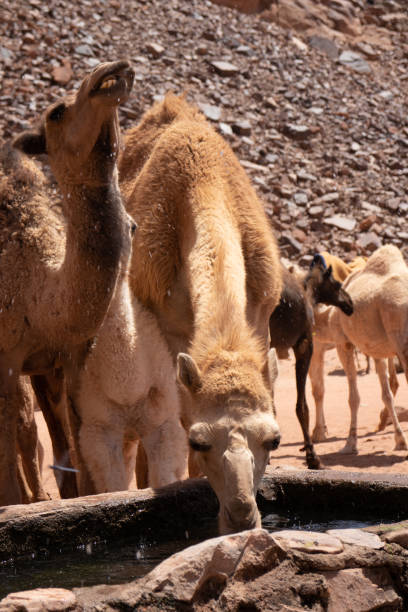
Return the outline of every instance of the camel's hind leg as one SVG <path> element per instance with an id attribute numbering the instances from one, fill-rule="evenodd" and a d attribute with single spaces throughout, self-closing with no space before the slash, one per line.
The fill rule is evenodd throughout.
<path id="1" fill-rule="evenodd" d="M 355 363 L 353 345 L 347 343 L 344 345 L 338 345 L 337 348 L 338 355 L 348 379 L 349 395 L 349 403 L 351 414 L 350 426 L 348 438 L 345 446 L 340 452 L 343 454 L 357 454 L 357 415 L 360 402 L 360 399 L 357 386 L 357 373 Z"/>
<path id="2" fill-rule="evenodd" d="M 326 441 L 327 437 L 327 429 L 325 419 L 323 406 L 324 394 L 324 350 L 323 346 L 316 342 L 314 345 L 309 367 L 309 375 L 311 383 L 313 397 L 314 397 L 316 413 L 316 421 L 312 437 L 314 443 Z"/>
<path id="3" fill-rule="evenodd" d="M 320 469 L 321 465 L 318 457 L 315 452 L 309 432 L 309 410 L 307 405 L 305 392 L 307 375 L 313 351 L 313 345 L 310 337 L 302 337 L 293 348 L 296 360 L 296 378 L 297 392 L 296 413 L 302 430 L 304 441 L 304 449 L 306 453 L 306 460 L 308 468 L 313 469 Z"/>
<path id="4" fill-rule="evenodd" d="M 389 382 L 392 393 L 395 398 L 399 385 L 393 356 L 387 360 L 388 364 L 388 370 Z M 377 427 L 377 431 L 381 431 L 385 429 L 386 426 L 392 422 L 387 406 L 385 406 L 382 410 L 380 414 L 380 419 L 379 423 Z"/>
<path id="5" fill-rule="evenodd" d="M 387 373 L 386 361 L 382 359 L 375 359 L 375 366 L 380 381 L 382 392 L 382 399 L 388 411 L 393 423 L 395 435 L 395 450 L 404 450 L 408 449 L 407 441 L 402 431 L 395 409 L 394 399 L 393 398 Z"/>

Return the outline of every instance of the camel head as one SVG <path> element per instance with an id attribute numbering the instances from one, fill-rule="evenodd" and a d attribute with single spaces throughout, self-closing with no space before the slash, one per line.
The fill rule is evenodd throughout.
<path id="1" fill-rule="evenodd" d="M 201 470 L 207 477 L 219 500 L 219 530 L 222 535 L 260 526 L 261 521 L 256 502 L 256 492 L 268 461 L 270 451 L 276 449 L 280 441 L 280 432 L 274 416 L 271 395 L 265 384 L 260 368 L 240 355 L 220 355 L 201 371 L 192 357 L 181 352 L 177 358 L 177 371 L 178 379 L 191 404 L 192 423 L 188 434 L 190 447 Z"/>
<path id="2" fill-rule="evenodd" d="M 342 284 L 335 279 L 333 275 L 332 266 L 327 267 L 323 257 L 319 254 L 315 254 L 311 266 L 304 280 L 304 288 L 306 292 L 310 297 L 313 305 L 321 303 L 338 307 L 349 317 L 353 312 L 353 304 L 350 295 L 342 288 Z"/>
<path id="3" fill-rule="evenodd" d="M 37 129 L 23 133 L 15 139 L 14 146 L 28 154 L 34 155 L 44 153 L 48 154 L 51 167 L 60 184 L 66 184 L 68 189 L 70 185 L 86 183 L 92 185 L 109 184 L 112 178 L 119 149 L 119 127 L 117 107 L 128 99 L 133 84 L 134 72 L 127 60 L 100 64 L 84 78 L 77 92 L 69 95 L 50 106 L 45 113 Z"/>

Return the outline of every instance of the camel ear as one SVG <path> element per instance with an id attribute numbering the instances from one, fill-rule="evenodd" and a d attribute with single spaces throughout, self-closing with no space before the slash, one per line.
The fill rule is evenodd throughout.
<path id="1" fill-rule="evenodd" d="M 326 278 L 330 278 L 332 275 L 332 266 L 330 265 L 324 272 L 324 277 Z"/>
<path id="2" fill-rule="evenodd" d="M 193 358 L 187 354 L 183 353 L 179 353 L 177 356 L 177 378 L 189 391 L 193 393 L 197 391 L 201 386 L 201 378 L 199 370 Z"/>
<path id="3" fill-rule="evenodd" d="M 24 132 L 15 138 L 13 142 L 13 147 L 29 155 L 37 155 L 46 153 L 46 143 L 44 134 L 42 132 L 28 131 Z"/>

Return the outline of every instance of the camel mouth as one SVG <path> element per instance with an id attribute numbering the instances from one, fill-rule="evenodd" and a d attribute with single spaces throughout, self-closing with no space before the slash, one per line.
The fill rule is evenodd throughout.
<path id="1" fill-rule="evenodd" d="M 134 71 L 128 64 L 124 67 L 120 67 L 119 69 L 115 67 L 107 73 L 102 75 L 94 86 L 90 93 L 91 96 L 105 97 L 118 104 L 124 100 L 129 94 L 133 85 L 134 75 Z"/>

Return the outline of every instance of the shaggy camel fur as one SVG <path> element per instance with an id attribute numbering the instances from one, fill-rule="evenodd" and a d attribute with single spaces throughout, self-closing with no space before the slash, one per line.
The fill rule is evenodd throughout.
<path id="1" fill-rule="evenodd" d="M 175 368 L 166 343 L 158 327 L 155 316 L 146 310 L 130 292 L 127 274 L 122 274 L 119 280 L 107 314 L 84 364 L 80 377 L 80 387 L 77 404 L 77 410 L 81 424 L 79 433 L 80 451 L 97 493 L 128 489 L 135 471 L 136 441 L 141 440 L 147 455 L 149 481 L 145 486 L 159 487 L 184 478 L 187 470 L 187 438 L 180 421 L 180 407 Z M 83 494 L 81 484 L 78 491 Z"/>
<path id="2" fill-rule="evenodd" d="M 24 373 L 42 376 L 62 364 L 72 392 L 77 368 L 86 353 L 88 341 L 95 336 L 108 308 L 123 259 L 128 260 L 131 244 L 131 222 L 123 206 L 117 182 L 116 157 L 119 147 L 117 105 L 128 98 L 134 75 L 127 61 L 99 65 L 83 82 L 77 93 L 52 105 L 45 114 L 37 130 L 24 133 L 14 141 L 14 146 L 29 154 L 47 153 L 51 167 L 63 196 L 62 205 L 66 224 L 64 228 L 46 189 L 44 176 L 30 159 L 8 146 L 3 149 L 0 160 L 0 488 L 0 504 L 18 503 L 21 499 L 16 467 L 16 426 L 21 404 L 18 389 L 20 375 Z"/>
<path id="3" fill-rule="evenodd" d="M 271 450 L 277 446 L 280 437 L 274 414 L 267 363 L 269 317 L 279 300 L 281 289 L 281 273 L 276 243 L 263 208 L 243 169 L 228 145 L 209 125 L 201 113 L 180 97 L 169 94 L 143 117 L 140 124 L 128 132 L 124 151 L 119 164 L 120 182 L 128 211 L 134 216 L 139 228 L 133 244 L 133 256 L 130 279 L 134 295 L 154 313 L 177 366 L 181 393 L 183 424 L 189 433 L 189 443 L 200 469 L 208 478 L 220 501 L 219 527 L 222 534 L 254 527 L 261 524 L 255 494 Z"/>
<path id="4" fill-rule="evenodd" d="M 316 326 L 323 329 L 323 322 L 330 335 L 330 339 L 335 342 L 338 354 L 348 379 L 351 416 L 350 430 L 347 442 L 343 450 L 344 453 L 357 453 L 357 414 L 359 403 L 356 371 L 353 352 L 355 346 L 374 359 L 382 390 L 382 397 L 392 419 L 395 433 L 396 449 L 407 449 L 407 442 L 399 424 L 387 374 L 386 359 L 397 355 L 407 377 L 408 369 L 408 346 L 407 342 L 408 322 L 408 269 L 399 250 L 395 246 L 389 245 L 380 248 L 368 259 L 364 268 L 351 274 L 345 281 L 344 286 L 353 300 L 354 312 L 352 317 L 347 318 L 337 310 L 330 307 L 316 318 Z"/>
<path id="5" fill-rule="evenodd" d="M 279 303 L 270 318 L 269 323 L 271 343 L 277 350 L 278 356 L 291 347 L 294 351 L 296 362 L 296 382 L 297 390 L 296 413 L 303 432 L 307 466 L 311 469 L 317 469 L 321 467 L 319 459 L 315 452 L 309 433 L 309 411 L 306 400 L 306 380 L 313 351 L 313 310 L 317 303 L 322 303 L 337 306 L 348 315 L 352 314 L 353 309 L 351 300 L 347 293 L 342 289 L 341 284 L 333 278 L 331 265 L 328 269 L 320 255 L 315 255 L 308 273 L 303 276 L 303 281 L 283 267 L 283 289 Z"/>

